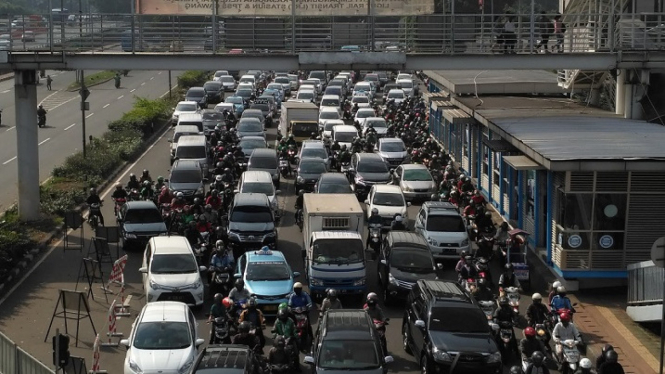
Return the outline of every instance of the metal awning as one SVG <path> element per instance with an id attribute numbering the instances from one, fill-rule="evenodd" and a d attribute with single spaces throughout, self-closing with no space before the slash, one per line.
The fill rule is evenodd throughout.
<path id="1" fill-rule="evenodd" d="M 524 155 L 520 155 L 516 156 L 503 156 L 503 160 L 515 170 L 537 170 L 546 169 L 542 166 L 528 157 Z"/>
<path id="2" fill-rule="evenodd" d="M 452 107 L 454 108 L 448 108 L 442 110 L 442 116 L 449 122 L 453 124 L 471 124 L 475 122 L 473 118 L 467 113 L 460 109 Z"/>
<path id="3" fill-rule="evenodd" d="M 444 100 L 436 99 L 437 100 L 433 100 L 431 106 L 433 110 L 440 110 L 456 108 L 452 102 L 448 100 Z"/>
<path id="4" fill-rule="evenodd" d="M 422 94 L 422 98 L 424 99 L 426 104 L 432 103 L 436 101 L 449 101 L 450 97 L 448 93 L 443 91 L 439 91 L 441 92 L 426 92 Z"/>
<path id="5" fill-rule="evenodd" d="M 484 137 L 482 141 L 484 145 L 485 145 L 489 148 L 494 152 L 503 152 L 514 151 L 516 150 L 514 146 L 505 140 L 499 139 L 490 140 L 485 138 Z"/>

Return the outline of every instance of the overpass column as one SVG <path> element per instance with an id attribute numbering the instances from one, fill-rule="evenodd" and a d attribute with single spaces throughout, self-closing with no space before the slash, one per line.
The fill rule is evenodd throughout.
<path id="1" fill-rule="evenodd" d="M 38 129 L 36 116 L 37 103 L 36 70 L 16 70 L 15 75 L 15 102 L 17 142 L 18 187 L 19 197 L 18 205 L 19 217 L 22 221 L 38 220 L 40 216 L 39 171 L 38 142 Z"/>
<path id="2" fill-rule="evenodd" d="M 626 77 L 627 71 L 624 69 L 617 69 L 616 85 L 615 106 L 615 114 L 620 115 L 624 115 L 625 111 L 626 89 Z"/>

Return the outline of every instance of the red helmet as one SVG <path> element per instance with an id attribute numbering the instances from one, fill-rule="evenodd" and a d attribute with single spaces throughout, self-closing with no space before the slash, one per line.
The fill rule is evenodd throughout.
<path id="1" fill-rule="evenodd" d="M 530 327 L 526 327 L 524 331 L 524 335 L 527 337 L 534 337 L 536 336 L 536 332 L 534 328 L 529 326 Z"/>
<path id="2" fill-rule="evenodd" d="M 571 320 L 571 315 L 567 312 L 561 312 L 559 316 L 560 316 L 560 320 L 563 322 L 570 322 Z"/>
<path id="3" fill-rule="evenodd" d="M 231 308 L 233 305 L 233 300 L 228 297 L 227 297 L 222 300 L 222 304 L 227 308 Z"/>

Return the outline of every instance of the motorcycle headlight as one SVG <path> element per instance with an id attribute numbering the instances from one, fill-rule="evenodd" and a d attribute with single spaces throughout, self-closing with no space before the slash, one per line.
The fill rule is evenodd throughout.
<path id="1" fill-rule="evenodd" d="M 297 182 L 300 183 L 304 183 L 305 179 L 300 176 L 297 177 Z"/>
<path id="2" fill-rule="evenodd" d="M 194 357 L 192 356 L 183 366 L 178 369 L 178 374 L 183 374 L 187 373 L 192 366 L 194 362 Z"/>
<path id="3" fill-rule="evenodd" d="M 388 280 L 390 284 L 397 285 L 397 281 L 395 277 L 390 273 L 388 275 Z"/>
<path id="4" fill-rule="evenodd" d="M 515 307 L 519 305 L 519 302 L 516 300 L 510 300 L 509 303 L 510 306 Z"/>
<path id="5" fill-rule="evenodd" d="M 125 233 L 125 238 L 128 239 L 135 239 L 138 237 L 134 234 L 130 233 Z"/>
<path id="6" fill-rule="evenodd" d="M 461 246 L 468 246 L 469 244 L 469 239 L 466 239 L 462 241 Z"/>
<path id="7" fill-rule="evenodd" d="M 310 278 L 310 284 L 313 286 L 321 286 L 323 285 L 323 281 L 319 280 L 315 278 Z"/>
<path id="8" fill-rule="evenodd" d="M 362 286 L 366 284 L 366 278 L 362 278 L 357 280 L 352 284 L 355 286 Z"/>
<path id="9" fill-rule="evenodd" d="M 143 372 L 136 362 L 134 362 L 130 357 L 129 362 L 129 367 L 134 373 L 138 374 L 142 374 Z"/>
<path id="10" fill-rule="evenodd" d="M 489 355 L 488 359 L 487 363 L 491 364 L 492 363 L 496 363 L 501 362 L 502 358 L 501 354 L 500 352 L 496 352 Z"/>
<path id="11" fill-rule="evenodd" d="M 427 238 L 427 242 L 432 245 L 437 246 L 438 246 L 438 242 L 435 240 L 431 238 Z"/>
<path id="12" fill-rule="evenodd" d="M 158 290 L 164 287 L 162 287 L 162 286 L 157 283 L 152 279 L 150 279 L 149 283 L 150 287 L 154 290 Z"/>
<path id="13" fill-rule="evenodd" d="M 438 348 L 434 348 L 433 351 L 433 357 L 435 361 L 440 362 L 446 363 L 448 362 L 452 362 L 452 358 L 450 354 L 446 352 L 439 350 Z"/>

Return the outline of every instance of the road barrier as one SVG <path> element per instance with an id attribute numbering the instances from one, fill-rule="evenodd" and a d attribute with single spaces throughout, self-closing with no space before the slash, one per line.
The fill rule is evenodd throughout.
<path id="1" fill-rule="evenodd" d="M 125 297 L 124 269 L 127 262 L 128 256 L 124 255 L 114 262 L 107 286 L 104 289 L 105 292 L 112 293 L 111 286 L 115 284 L 120 286 L 119 296 L 121 301 L 121 305 L 115 305 L 115 316 L 130 316 L 129 309 L 130 299 L 131 301 L 131 295 L 126 298 Z"/>
<path id="2" fill-rule="evenodd" d="M 19 347 L 10 339 L 5 335 L 0 332 L 0 373 L 23 374 L 55 374 L 54 370 L 50 368 Z"/>
<path id="3" fill-rule="evenodd" d="M 119 347 L 119 341 L 113 342 L 113 337 L 123 337 L 124 334 L 117 332 L 117 323 L 118 316 L 116 312 L 116 300 L 114 299 L 109 308 L 108 313 L 108 333 L 107 331 L 108 342 L 104 342 L 100 343 L 101 346 L 106 347 Z"/>
<path id="4" fill-rule="evenodd" d="M 100 367 L 100 338 L 99 334 L 97 334 L 93 345 L 93 356 L 92 367 L 90 371 L 89 370 L 89 374 L 105 374 L 108 372 L 105 370 L 101 370 Z"/>

